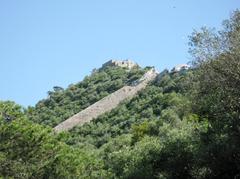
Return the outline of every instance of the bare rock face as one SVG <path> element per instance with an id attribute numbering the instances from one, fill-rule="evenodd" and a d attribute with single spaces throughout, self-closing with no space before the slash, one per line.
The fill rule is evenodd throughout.
<path id="1" fill-rule="evenodd" d="M 146 87 L 149 82 L 155 79 L 158 73 L 153 68 L 146 72 L 143 77 L 134 83 L 133 82 L 134 85 L 129 86 L 125 86 L 111 94 L 102 99 L 90 106 L 78 113 L 66 120 L 61 123 L 53 129 L 57 132 L 65 131 L 69 130 L 78 125 L 82 125 L 85 123 L 89 122 L 94 119 L 98 117 L 98 116 L 110 111 L 118 106 L 122 101 L 133 98 L 137 93 Z"/>

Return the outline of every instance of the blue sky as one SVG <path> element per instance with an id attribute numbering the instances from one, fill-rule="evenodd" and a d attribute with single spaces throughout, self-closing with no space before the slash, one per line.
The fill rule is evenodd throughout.
<path id="1" fill-rule="evenodd" d="M 202 26 L 220 27 L 222 20 L 229 17 L 230 12 L 240 7 L 240 0 L 234 0 L 123 0 L 119 1 L 113 0 L 40 0 L 0 0 L 0 100 L 12 100 L 24 106 L 33 105 L 39 100 L 47 96 L 46 92 L 52 89 L 53 86 L 61 86 L 65 88 L 70 84 L 80 81 L 94 68 L 100 67 L 103 63 L 110 59 L 132 59 L 142 66 L 154 66 L 158 69 L 170 68 L 179 63 L 186 63 L 190 60 L 188 53 L 188 37 L 194 29 L 198 29 Z"/>

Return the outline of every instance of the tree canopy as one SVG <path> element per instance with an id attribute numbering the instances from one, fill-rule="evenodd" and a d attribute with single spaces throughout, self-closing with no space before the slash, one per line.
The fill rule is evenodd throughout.
<path id="1" fill-rule="evenodd" d="M 92 121 L 81 126 L 77 126 L 70 131 L 57 134 L 53 132 L 52 127 L 107 95 L 127 84 L 131 83 L 142 76 L 148 68 L 144 69 L 137 67 L 130 70 L 125 68 L 117 67 L 110 67 L 96 70 L 81 82 L 70 86 L 66 89 L 56 86 L 48 93 L 49 97 L 38 102 L 36 106 L 25 109 L 13 102 L 7 101 L 0 101 L 0 177 L 7 178 L 122 178 L 126 179 L 167 178 L 173 179 L 178 178 L 194 178 L 198 179 L 213 178 L 240 178 L 240 94 L 239 90 L 240 80 L 240 10 L 235 10 L 228 20 L 223 21 L 223 28 L 219 31 L 204 27 L 198 31 L 194 31 L 190 37 L 189 50 L 193 57 L 191 69 L 174 72 L 164 71 L 159 74 L 157 78 L 136 96 L 130 100 L 126 100 L 113 110 L 100 116 Z"/>

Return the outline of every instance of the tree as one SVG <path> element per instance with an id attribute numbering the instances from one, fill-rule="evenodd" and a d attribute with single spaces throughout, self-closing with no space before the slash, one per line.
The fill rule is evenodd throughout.
<path id="1" fill-rule="evenodd" d="M 90 150 L 79 150 L 58 141 L 60 137 L 55 135 L 51 129 L 31 122 L 25 119 L 17 119 L 10 123 L 4 123 L 0 120 L 0 176 L 7 178 L 18 178 L 22 179 L 31 178 L 103 178 L 109 178 L 110 174 L 103 169 L 103 163 L 98 158 L 95 152 Z"/>
<path id="2" fill-rule="evenodd" d="M 15 103 L 11 101 L 0 101 L 0 120 L 1 118 L 6 121 L 11 121 L 17 118 L 22 118 L 24 115 L 24 109 L 19 105 L 18 105 Z"/>
<path id="3" fill-rule="evenodd" d="M 189 52 L 193 57 L 195 59 L 191 62 L 196 66 L 198 66 L 202 64 L 207 61 L 213 60 L 225 53 L 229 52 L 234 53 L 239 53 L 240 43 L 240 11 L 238 10 L 237 10 L 232 13 L 230 19 L 224 20 L 222 24 L 223 25 L 223 29 L 218 31 L 217 32 L 215 28 L 212 28 L 202 27 L 200 31 L 194 30 L 194 31 L 189 38 L 190 39 L 189 44 Z"/>
<path id="4" fill-rule="evenodd" d="M 223 30 L 216 32 L 208 30 L 204 28 L 201 32 L 194 32 L 191 38 L 191 52 L 194 58 L 193 62 L 197 67 L 193 83 L 197 84 L 192 91 L 193 99 L 193 111 L 209 121 L 211 126 L 206 134 L 202 135 L 202 155 L 202 165 L 204 165 L 211 170 L 211 175 L 208 177 L 215 177 L 234 178 L 239 173 L 240 153 L 240 147 L 239 143 L 240 137 L 240 92 L 239 90 L 240 82 L 240 16 L 240 11 L 236 10 L 229 19 L 223 22 Z"/>

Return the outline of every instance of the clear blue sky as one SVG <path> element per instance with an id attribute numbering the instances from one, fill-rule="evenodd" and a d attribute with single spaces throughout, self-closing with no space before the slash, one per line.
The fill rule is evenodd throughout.
<path id="1" fill-rule="evenodd" d="M 54 86 L 58 86 L 67 87 L 69 84 L 81 81 L 84 76 L 89 74 L 92 69 L 99 66 L 110 59 L 132 59 L 137 62 L 142 66 L 155 66 L 160 70 L 173 67 L 176 64 L 189 62 L 188 48 L 187 44 L 188 40 L 187 36 L 191 33 L 193 29 L 198 29 L 203 25 L 216 27 L 220 26 L 222 20 L 228 18 L 231 11 L 240 7 L 240 0 L 234 0 L 119 0 L 117 1 L 111 0 L 0 0 L 0 100 L 13 100 L 25 106 L 33 105 L 39 100 L 47 96 L 46 92 Z"/>

